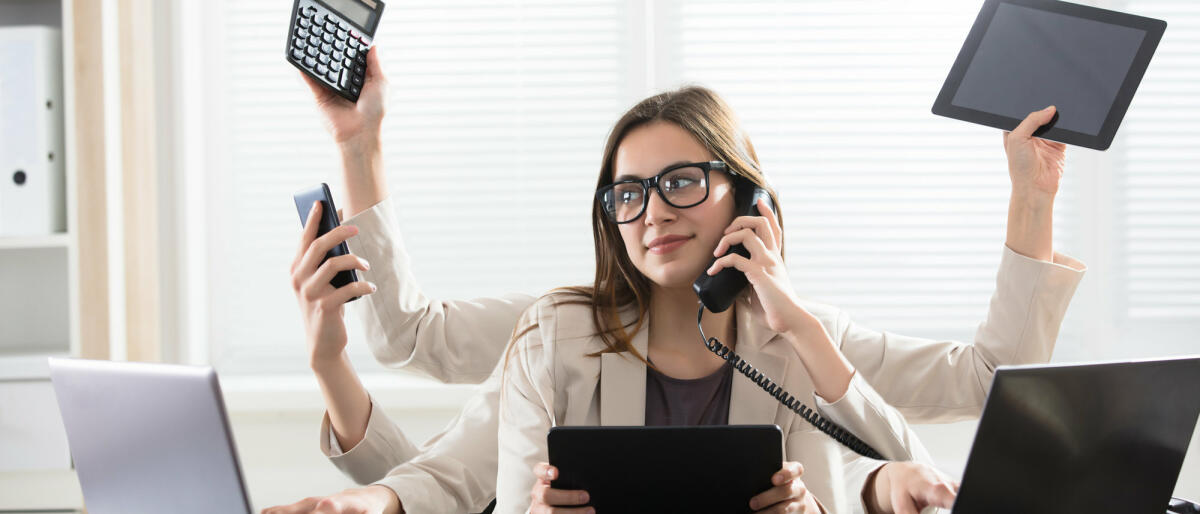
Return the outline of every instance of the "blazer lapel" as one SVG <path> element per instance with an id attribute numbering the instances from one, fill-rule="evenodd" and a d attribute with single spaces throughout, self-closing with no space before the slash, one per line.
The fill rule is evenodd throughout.
<path id="1" fill-rule="evenodd" d="M 645 425 L 646 365 L 629 352 L 607 353 L 601 355 L 600 388 L 600 423 L 604 426 L 641 426 Z M 632 344 L 645 357 L 648 350 L 648 330 L 645 327 L 633 336 Z"/>
<path id="2" fill-rule="evenodd" d="M 778 336 L 755 314 L 754 307 L 747 301 L 739 301 L 736 305 L 737 343 L 733 350 L 746 362 L 774 381 L 782 381 L 786 375 L 791 359 L 775 355 L 773 351 L 779 342 L 773 340 Z M 735 370 L 730 395 L 729 424 L 768 424 L 775 423 L 777 412 L 783 407 L 778 401 L 739 371 Z"/>

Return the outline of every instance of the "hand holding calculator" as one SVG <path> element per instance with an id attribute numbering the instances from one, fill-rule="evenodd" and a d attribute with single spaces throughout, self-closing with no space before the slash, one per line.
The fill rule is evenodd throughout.
<path id="1" fill-rule="evenodd" d="M 357 102 L 366 76 L 367 55 L 385 3 L 378 0 L 296 0 L 293 7 L 287 46 L 287 60 L 301 70 L 351 102 Z"/>

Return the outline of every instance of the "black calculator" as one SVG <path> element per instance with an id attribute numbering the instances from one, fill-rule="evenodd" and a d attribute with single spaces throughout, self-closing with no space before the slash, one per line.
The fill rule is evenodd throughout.
<path id="1" fill-rule="evenodd" d="M 353 102 L 357 101 L 365 79 L 366 57 L 385 4 L 378 0 L 296 0 L 293 9 L 286 52 L 288 61 L 305 73 L 323 83 L 343 97 Z"/>

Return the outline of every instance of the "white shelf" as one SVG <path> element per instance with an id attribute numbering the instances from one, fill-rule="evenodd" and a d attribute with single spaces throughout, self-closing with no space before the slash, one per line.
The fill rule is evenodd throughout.
<path id="1" fill-rule="evenodd" d="M 67 248 L 70 243 L 70 238 L 67 232 L 40 236 L 8 236 L 0 237 L 0 250 L 13 249 L 35 249 L 58 248 Z"/>

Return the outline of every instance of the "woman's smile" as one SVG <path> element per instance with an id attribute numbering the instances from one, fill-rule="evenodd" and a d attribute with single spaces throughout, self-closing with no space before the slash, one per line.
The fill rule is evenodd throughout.
<path id="1" fill-rule="evenodd" d="M 647 247 L 651 253 L 658 255 L 664 255 L 674 251 L 695 237 L 694 236 L 672 235 L 667 235 L 656 238 L 650 241 Z"/>

